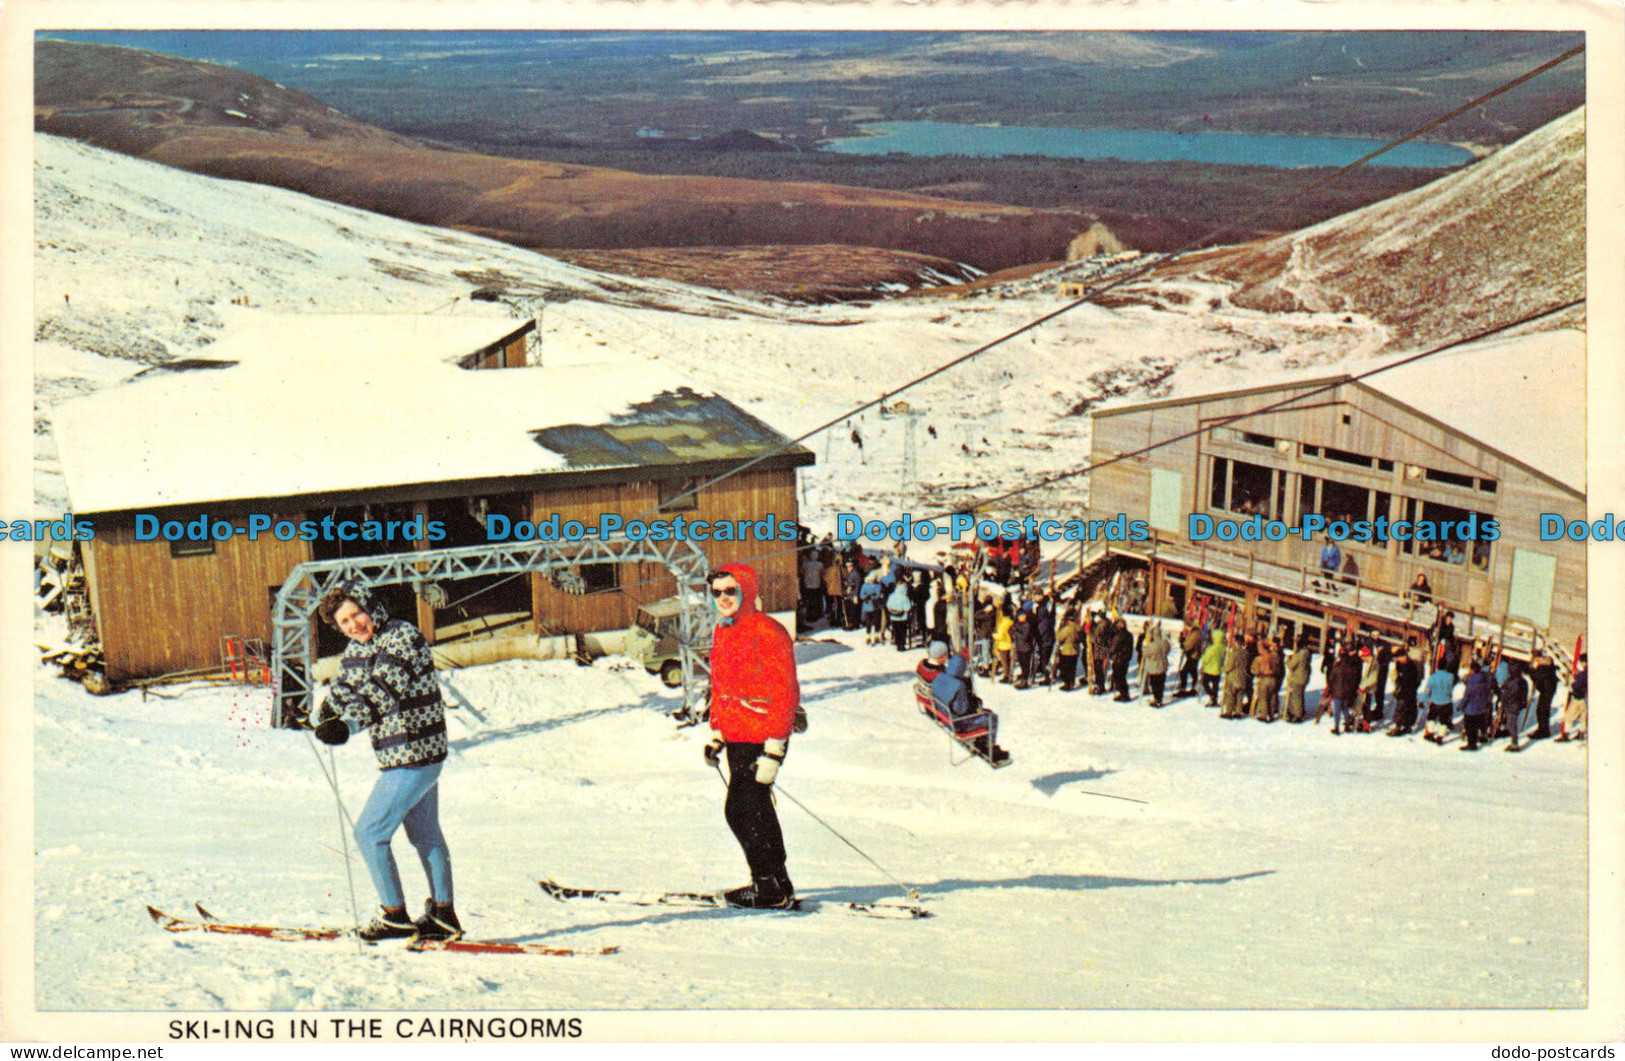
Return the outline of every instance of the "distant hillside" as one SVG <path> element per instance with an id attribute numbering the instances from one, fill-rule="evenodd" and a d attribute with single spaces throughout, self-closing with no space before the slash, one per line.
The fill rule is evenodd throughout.
<path id="1" fill-rule="evenodd" d="M 907 251 L 991 271 L 1028 262 L 1058 259 L 1075 235 L 1100 222 L 1128 246 L 1160 250 L 1192 238 L 1198 226 L 1146 216 L 1081 210 L 1041 210 L 835 185 L 678 176 L 654 177 L 604 169 L 437 150 L 346 118 L 315 99 L 234 70 L 127 48 L 43 41 L 36 47 L 36 127 L 203 174 L 274 185 L 407 220 L 451 227 L 535 249 L 607 249 L 837 244 Z"/>
<path id="2" fill-rule="evenodd" d="M 231 68 L 122 47 L 42 41 L 36 48 L 35 87 L 36 127 L 138 157 L 190 131 L 219 127 L 241 132 L 282 135 L 317 142 L 341 142 L 401 148 L 417 148 L 416 142 L 348 117 L 308 95 Z"/>
<path id="3" fill-rule="evenodd" d="M 819 141 L 860 134 L 865 122 L 923 120 L 1053 127 L 1230 131 L 1275 134 L 1397 136 L 1583 41 L 1583 34 L 1486 28 L 1468 30 L 1287 32 L 692 31 L 280 31 L 61 31 L 51 37 L 135 47 L 227 65 L 300 89 L 364 121 L 403 134 L 506 155 L 525 145 L 632 146 L 653 129 L 678 142 L 744 128 L 812 154 Z M 1461 117 L 1435 136 L 1501 146 L 1585 102 L 1585 61 L 1582 56 Z"/>
<path id="4" fill-rule="evenodd" d="M 1415 190 L 1285 236 L 1229 248 L 1184 260 L 1178 271 L 1237 284 L 1232 300 L 1238 305 L 1274 311 L 1358 312 L 1383 323 L 1401 340 L 1432 343 L 1476 331 L 1585 295 L 1586 202 L 1585 111 L 1579 108 L 1470 168 Z"/>
<path id="5" fill-rule="evenodd" d="M 661 278 L 718 289 L 775 296 L 800 302 L 855 299 L 908 290 L 958 285 L 980 274 L 949 261 L 901 251 L 836 245 L 767 246 L 720 248 L 643 248 L 632 250 L 555 250 L 556 258 L 590 269 L 640 278 Z"/>

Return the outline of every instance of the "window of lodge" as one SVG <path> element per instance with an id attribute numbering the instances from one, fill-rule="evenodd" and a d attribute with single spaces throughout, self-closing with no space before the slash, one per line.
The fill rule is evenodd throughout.
<path id="1" fill-rule="evenodd" d="M 1262 515 L 1268 518 L 1279 518 L 1285 495 L 1285 471 L 1227 458 L 1214 457 L 1210 480 L 1210 507 L 1244 516 Z"/>
<path id="2" fill-rule="evenodd" d="M 1402 498 L 1401 519 L 1411 522 L 1414 527 L 1410 538 L 1398 545 L 1402 554 L 1454 566 L 1469 566 L 1476 571 L 1488 571 L 1492 544 L 1482 540 L 1466 540 L 1459 535 L 1459 524 L 1472 520 L 1480 527 L 1493 517 L 1439 502 Z M 1434 537 L 1431 528 L 1422 532 L 1430 537 L 1419 541 L 1414 525 L 1419 521 L 1433 524 L 1440 529 L 1449 528 L 1447 533 Z"/>
<path id="3" fill-rule="evenodd" d="M 1391 472 L 1396 468 L 1393 460 L 1334 448 L 1308 444 L 1302 444 L 1300 448 L 1301 457 L 1327 460 L 1369 469 L 1374 469 L 1379 472 Z"/>
<path id="4" fill-rule="evenodd" d="M 1331 480 L 1321 480 L 1319 513 L 1331 521 L 1345 520 L 1351 522 L 1367 518 L 1369 514 L 1372 490 Z"/>
<path id="5" fill-rule="evenodd" d="M 1426 480 L 1433 483 L 1440 483 L 1468 490 L 1476 490 L 1487 493 L 1496 493 L 1498 483 L 1494 479 L 1449 472 L 1432 468 L 1423 468 L 1423 475 Z"/>
<path id="6" fill-rule="evenodd" d="M 1216 440 L 1235 443 L 1242 443 L 1276 450 L 1278 441 L 1274 436 L 1227 427 L 1212 428 L 1211 436 Z"/>
<path id="7" fill-rule="evenodd" d="M 1300 476 L 1299 514 L 1321 514 L 1331 521 L 1342 520 L 1352 522 L 1370 520 L 1389 515 L 1392 499 L 1391 494 L 1337 481 L 1309 476 Z"/>

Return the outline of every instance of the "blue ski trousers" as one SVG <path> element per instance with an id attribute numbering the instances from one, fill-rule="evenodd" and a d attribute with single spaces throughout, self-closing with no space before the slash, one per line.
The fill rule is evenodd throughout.
<path id="1" fill-rule="evenodd" d="M 433 901 L 445 905 L 453 902 L 450 854 L 438 819 L 438 781 L 443 763 L 435 763 L 412 767 L 399 767 L 382 771 L 355 825 L 355 837 L 384 907 L 400 907 L 405 905 L 398 869 L 390 845 L 394 833 L 404 823 L 407 839 L 417 851 L 430 884 Z"/>

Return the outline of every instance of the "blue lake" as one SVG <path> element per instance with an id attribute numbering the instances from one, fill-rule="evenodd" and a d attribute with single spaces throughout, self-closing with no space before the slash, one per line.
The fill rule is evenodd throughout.
<path id="1" fill-rule="evenodd" d="M 839 139 L 823 147 L 824 151 L 862 155 L 951 156 L 995 157 L 1017 155 L 1067 158 L 1243 164 L 1286 168 L 1342 166 L 1383 145 L 1386 141 L 1348 138 L 1283 136 L 1202 131 L 1187 134 L 1131 130 L 980 126 L 918 121 L 865 124 L 871 135 Z M 1445 168 L 1472 160 L 1474 154 L 1455 145 L 1412 141 L 1372 161 L 1373 165 Z"/>

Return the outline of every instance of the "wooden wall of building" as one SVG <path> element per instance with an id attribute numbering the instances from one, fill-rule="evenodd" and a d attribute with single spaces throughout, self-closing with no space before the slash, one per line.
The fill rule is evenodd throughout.
<path id="1" fill-rule="evenodd" d="M 606 485 L 583 490 L 539 491 L 534 495 L 533 518 L 545 519 L 556 513 L 562 521 L 575 519 L 594 527 L 600 513 L 616 513 L 629 521 L 638 518 L 668 520 L 680 514 L 685 521 L 756 520 L 770 514 L 793 523 L 799 516 L 794 469 L 743 472 L 697 494 L 696 508 L 645 516 L 659 501 L 659 486 L 651 482 Z M 639 605 L 673 595 L 676 586 L 661 564 L 627 564 L 619 566 L 619 591 L 580 596 L 561 592 L 540 576 L 533 580 L 533 608 L 540 630 L 587 632 L 625 628 Z M 749 542 L 700 542 L 713 567 L 733 560 L 752 564 L 760 577 L 764 607 L 771 612 L 795 609 L 797 590 L 794 542 Z"/>
<path id="2" fill-rule="evenodd" d="M 472 367 L 479 370 L 526 367 L 528 363 L 527 354 L 528 336 L 522 334 L 511 339 L 507 344 L 495 346 L 476 362 Z"/>
<path id="3" fill-rule="evenodd" d="M 1285 475 L 1284 502 L 1271 514 L 1294 524 L 1299 516 L 1299 483 L 1305 475 L 1392 495 L 1388 510 L 1372 514 L 1402 519 L 1403 498 L 1448 505 L 1496 519 L 1502 536 L 1491 547 L 1487 570 L 1433 560 L 1402 551 L 1400 543 L 1340 542 L 1346 556 L 1352 556 L 1364 583 L 1395 592 L 1405 589 L 1418 571 L 1426 572 L 1436 598 L 1497 618 L 1506 610 L 1515 552 L 1520 548 L 1555 558 L 1556 572 L 1550 624 L 1554 637 L 1568 642 L 1585 627 L 1585 552 L 1582 542 L 1539 540 L 1539 515 L 1554 512 L 1568 520 L 1585 518 L 1585 499 L 1462 435 L 1415 413 L 1362 386 L 1346 384 L 1334 391 L 1304 399 L 1302 407 L 1247 418 L 1231 428 L 1278 440 L 1278 446 L 1224 437 L 1227 431 L 1210 431 L 1103 468 L 1091 475 L 1091 518 L 1124 513 L 1145 519 L 1150 509 L 1153 468 L 1176 472 L 1182 477 L 1180 529 L 1162 535 L 1185 540 L 1185 517 L 1194 512 L 1225 520 L 1245 517 L 1210 505 L 1214 457 L 1275 469 Z M 1160 405 L 1097 416 L 1093 423 L 1092 460 L 1096 462 L 1196 429 L 1311 388 L 1306 384 L 1272 390 Z M 1294 536 L 1280 542 L 1214 542 L 1279 563 L 1315 566 L 1325 538 L 1306 543 Z M 1305 444 L 1392 460 L 1392 468 L 1365 468 L 1303 453 Z M 1495 492 L 1428 480 L 1416 467 L 1495 481 Z"/>
<path id="4" fill-rule="evenodd" d="M 309 544 L 301 541 L 281 542 L 264 533 L 254 542 L 243 536 L 216 542 L 212 554 L 174 557 L 168 540 L 136 542 L 134 523 L 116 525 L 98 518 L 96 538 L 83 546 L 91 583 L 92 601 L 111 681 L 220 665 L 222 636 L 256 637 L 271 640 L 270 592 L 281 585 L 291 567 L 310 558 Z M 283 517 L 299 521 L 301 514 Z M 244 517 L 234 525 L 247 525 Z"/>
<path id="5" fill-rule="evenodd" d="M 90 589 L 111 681 L 220 665 L 222 636 L 270 637 L 270 595 L 295 565 L 313 558 L 309 542 L 279 542 L 263 532 L 254 543 L 242 536 L 215 543 L 213 554 L 174 557 L 168 541 L 137 542 L 132 525 L 97 519 L 97 537 L 83 547 Z M 593 632 L 625 628 L 641 604 L 671 595 L 676 587 L 662 564 L 616 564 L 619 590 L 584 597 L 563 593 L 541 576 L 532 576 L 532 618 L 538 632 Z M 695 508 L 659 516 L 683 515 L 685 521 L 756 520 L 770 514 L 793 523 L 798 517 L 795 469 L 746 471 L 700 493 Z M 599 512 L 615 512 L 629 520 L 642 516 L 658 502 L 659 486 L 651 481 L 532 493 L 531 516 L 544 518 L 552 513 L 596 527 Z M 761 576 L 763 603 L 769 611 L 792 611 L 798 602 L 794 542 L 700 542 L 712 565 L 736 560 L 751 563 Z M 432 634 L 432 612 L 421 606 L 414 619 Z M 276 517 L 300 521 L 303 513 L 281 513 Z"/>

